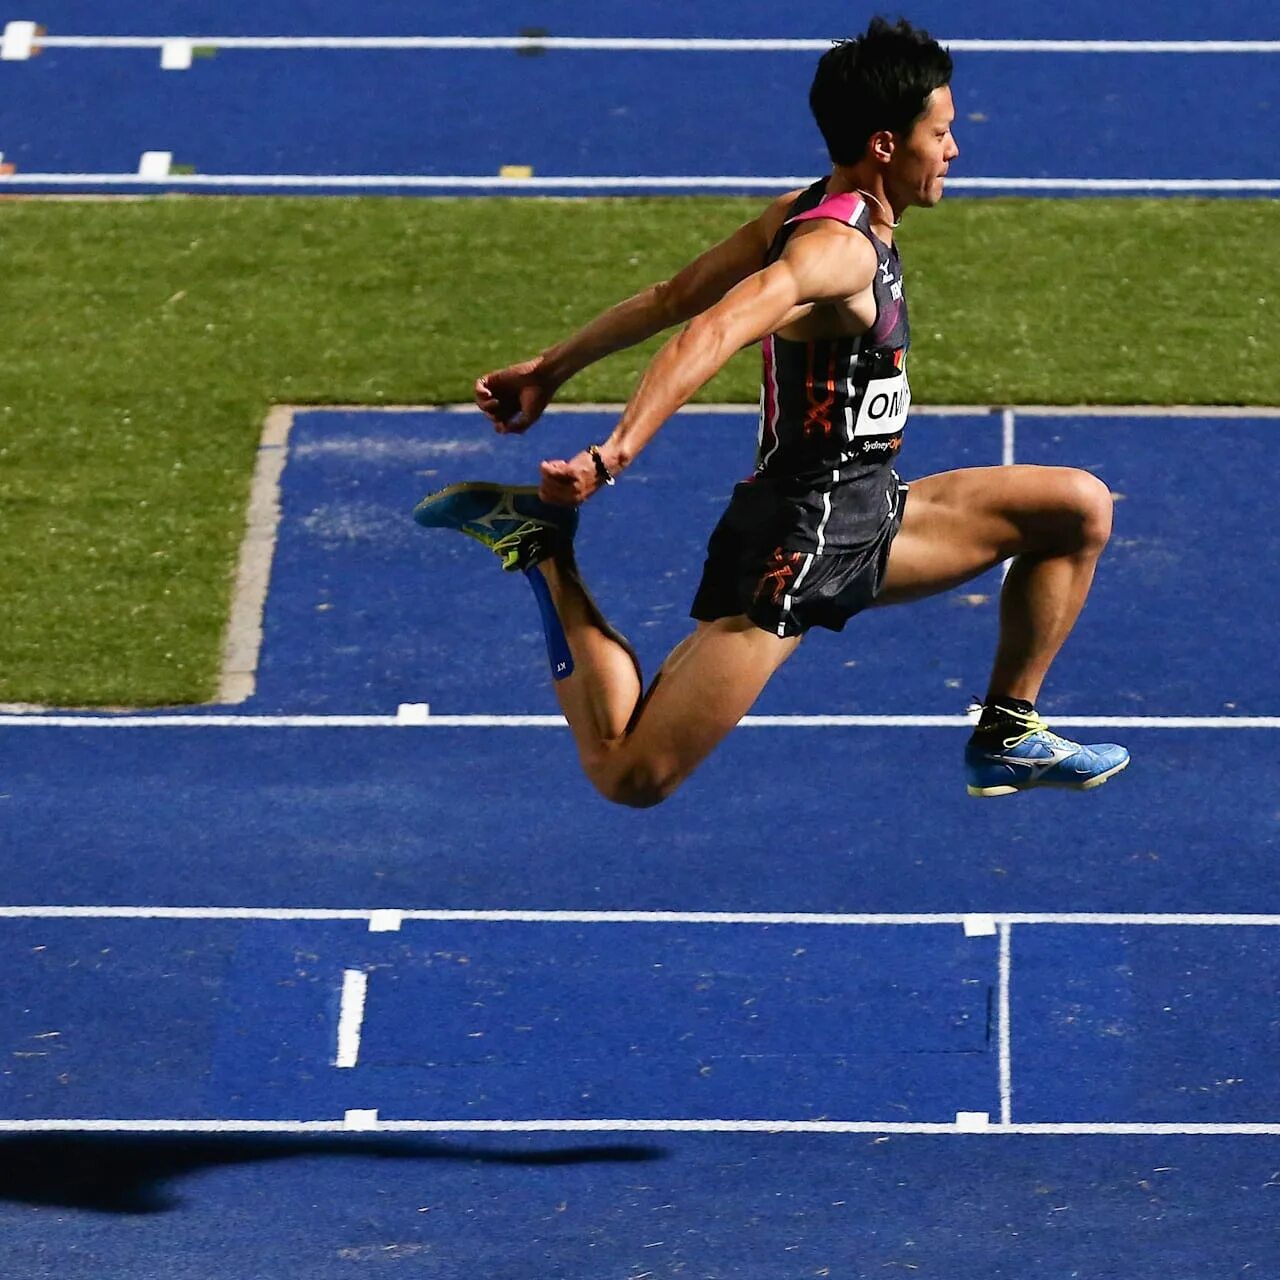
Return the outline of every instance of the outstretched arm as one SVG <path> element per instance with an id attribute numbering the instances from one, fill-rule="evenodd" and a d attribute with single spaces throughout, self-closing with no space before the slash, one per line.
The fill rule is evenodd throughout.
<path id="1" fill-rule="evenodd" d="M 664 423 L 742 348 L 802 317 L 818 303 L 852 298 L 870 288 L 877 268 L 876 252 L 864 237 L 835 222 L 820 222 L 795 234 L 779 260 L 741 282 L 663 346 L 648 367 L 610 437 L 598 448 L 603 466 L 615 475 L 625 469 Z M 582 502 L 599 487 L 595 458 L 587 450 L 569 460 L 543 462 L 540 492 L 543 500 L 570 505 Z"/>
<path id="2" fill-rule="evenodd" d="M 535 358 L 482 376 L 475 384 L 475 401 L 500 433 L 522 432 L 535 422 L 560 386 L 580 370 L 612 353 L 634 345 L 674 325 L 684 323 L 719 301 L 730 289 L 760 268 L 770 243 L 797 193 L 792 192 L 772 203 L 760 216 L 746 223 L 726 239 L 705 252 L 670 279 L 654 285 L 607 310 L 570 337 Z"/>

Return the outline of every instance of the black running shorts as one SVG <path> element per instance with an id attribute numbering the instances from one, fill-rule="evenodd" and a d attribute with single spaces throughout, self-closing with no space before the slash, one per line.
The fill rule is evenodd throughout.
<path id="1" fill-rule="evenodd" d="M 883 582 L 890 547 L 904 516 L 907 487 L 890 471 L 881 484 L 843 486 L 828 493 L 785 496 L 757 481 L 740 484 L 709 541 L 702 579 L 689 612 L 699 622 L 744 614 L 757 626 L 779 636 L 797 636 L 816 626 L 840 632 L 850 618 L 872 604 Z"/>

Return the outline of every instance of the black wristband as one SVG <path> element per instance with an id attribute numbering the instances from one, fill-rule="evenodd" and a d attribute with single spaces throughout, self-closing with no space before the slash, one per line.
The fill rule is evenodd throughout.
<path id="1" fill-rule="evenodd" d="M 593 461 L 597 480 L 604 485 L 613 486 L 616 482 L 616 478 L 609 470 L 603 459 L 598 446 L 594 444 L 588 447 L 588 452 Z"/>

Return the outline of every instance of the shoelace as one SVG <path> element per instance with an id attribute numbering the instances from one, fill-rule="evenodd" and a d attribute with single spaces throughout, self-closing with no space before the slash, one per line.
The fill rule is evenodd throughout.
<path id="1" fill-rule="evenodd" d="M 522 540 L 532 533 L 546 527 L 539 521 L 527 521 L 511 532 L 496 540 L 491 544 L 492 550 L 502 558 L 504 568 L 510 569 L 518 566 Z"/>
<path id="2" fill-rule="evenodd" d="M 1074 748 L 1076 744 L 1052 732 L 1047 722 L 1038 716 L 1026 716 L 1010 713 L 1013 718 L 1025 726 L 1025 731 L 1017 735 L 1002 740 L 1006 750 L 1015 748 L 1034 736 L 1042 735 L 1052 747 Z"/>

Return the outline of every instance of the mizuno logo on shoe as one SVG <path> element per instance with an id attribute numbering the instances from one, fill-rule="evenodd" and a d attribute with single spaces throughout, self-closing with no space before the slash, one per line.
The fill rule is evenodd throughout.
<path id="1" fill-rule="evenodd" d="M 1034 779 L 1076 754 L 1077 748 L 1073 746 L 1050 747 L 1052 754 L 1046 757 L 1030 757 L 1010 755 L 989 755 L 983 763 L 1025 767 L 1029 770 L 1028 777 Z M 1086 768 L 1077 772 L 1089 773 L 1090 769 Z"/>
<path id="2" fill-rule="evenodd" d="M 469 522 L 496 531 L 496 521 L 513 521 L 522 522 L 529 518 L 522 515 L 515 509 L 513 495 L 508 492 L 503 492 L 497 504 L 484 517 L 477 517 Z"/>

